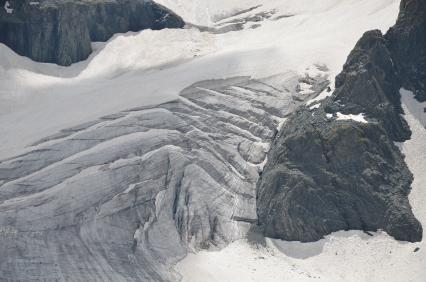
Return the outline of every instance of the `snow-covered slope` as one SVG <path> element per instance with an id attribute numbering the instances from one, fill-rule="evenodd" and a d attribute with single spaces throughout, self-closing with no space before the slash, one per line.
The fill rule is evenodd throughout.
<path id="1" fill-rule="evenodd" d="M 303 74 L 312 64 L 326 64 L 330 70 L 330 78 L 338 73 L 347 55 L 356 41 L 364 31 L 375 28 L 385 30 L 395 23 L 399 2 L 395 0 L 358 1 L 351 0 L 339 1 L 328 0 L 320 2 L 311 0 L 297 1 L 283 1 L 269 0 L 261 3 L 238 1 L 198 1 L 194 7 L 192 2 L 180 1 L 181 8 L 176 8 L 178 13 L 192 7 L 208 11 L 210 4 L 228 11 L 234 9 L 230 3 L 234 3 L 242 9 L 258 4 L 263 6 L 236 17 L 241 19 L 254 14 L 274 11 L 274 15 L 268 19 L 263 18 L 256 22 L 261 27 L 251 28 L 253 22 L 246 23 L 243 30 L 221 34 L 202 33 L 194 29 L 178 30 L 147 31 L 118 35 L 106 43 L 94 44 L 97 50 L 88 60 L 67 68 L 46 64 L 36 64 L 25 58 L 17 56 L 6 47 L 0 44 L 0 101 L 0 121 L 2 128 L 0 158 L 13 156 L 33 142 L 64 128 L 137 105 L 153 104 L 176 98 L 178 91 L 199 80 L 244 75 L 263 77 L 291 70 L 295 70 Z"/>
<path id="2" fill-rule="evenodd" d="M 231 16 L 242 11 L 245 11 L 257 6 L 266 1 L 252 0 L 247 0 L 243 1 L 239 0 L 218 1 L 210 0 L 157 0 L 156 2 L 165 6 L 171 9 L 183 17 L 185 21 L 193 24 L 206 25 L 213 25 L 215 21 Z"/>

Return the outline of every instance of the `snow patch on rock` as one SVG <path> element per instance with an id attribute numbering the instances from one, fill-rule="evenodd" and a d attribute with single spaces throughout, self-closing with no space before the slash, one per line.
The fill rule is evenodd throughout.
<path id="1" fill-rule="evenodd" d="M 365 119 L 365 115 L 362 113 L 355 115 L 352 114 L 346 115 L 339 112 L 337 112 L 337 120 L 351 120 L 362 123 L 367 123 L 369 122 Z"/>
<path id="2" fill-rule="evenodd" d="M 11 14 L 13 13 L 13 10 L 10 5 L 9 1 L 6 1 L 4 5 L 4 10 L 5 8 L 6 13 Z"/>
<path id="3" fill-rule="evenodd" d="M 310 110 L 312 110 L 320 108 L 321 104 L 322 103 L 317 103 L 319 104 L 316 104 L 312 106 L 310 106 Z"/>

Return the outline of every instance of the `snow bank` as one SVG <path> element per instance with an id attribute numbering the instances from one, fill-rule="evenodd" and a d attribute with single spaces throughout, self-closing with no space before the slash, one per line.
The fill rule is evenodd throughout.
<path id="1" fill-rule="evenodd" d="M 413 189 L 409 196 L 409 199 L 416 217 L 422 224 L 424 233 L 423 238 L 423 244 L 424 258 L 426 258 L 426 245 L 425 241 L 426 219 L 426 191 L 425 187 L 426 179 L 426 126 L 425 119 L 426 113 L 419 110 L 425 107 L 425 103 L 419 103 L 414 97 L 413 93 L 405 90 L 401 90 L 401 94 L 403 106 L 405 113 L 405 117 L 412 131 L 412 135 L 411 139 L 400 145 L 405 156 L 410 170 L 414 176 L 414 181 L 412 185 Z M 426 262 L 423 261 L 425 266 L 426 266 Z"/>
<path id="2" fill-rule="evenodd" d="M 402 101 L 406 108 L 410 113 L 419 123 L 425 127 L 426 127 L 426 102 L 419 103 L 414 97 L 414 94 L 410 91 L 403 89 L 401 89 L 400 94 L 401 92 Z"/>
<path id="3" fill-rule="evenodd" d="M 356 282 L 365 281 L 422 281 L 426 274 L 424 266 L 426 262 L 425 258 L 424 243 L 418 244 L 409 244 L 397 242 L 383 233 L 378 233 L 371 237 L 363 233 L 351 231 L 353 232 L 338 232 L 318 242 L 305 244 L 294 242 L 283 242 L 267 239 L 265 246 L 254 245 L 245 240 L 235 242 L 226 248 L 218 252 L 203 252 L 196 254 L 191 254 L 177 265 L 176 270 L 183 275 L 183 281 L 278 281 L 352 281 Z M 414 252 L 416 247 L 420 247 L 419 252 Z"/>
<path id="4" fill-rule="evenodd" d="M 164 65 L 175 64 L 194 57 L 206 55 L 215 51 L 215 46 L 214 37 L 207 33 L 201 33 L 197 30 L 193 29 L 186 30 L 167 29 L 159 31 L 147 30 L 137 33 L 128 33 L 116 36 L 107 44 L 100 43 L 104 46 L 82 71 L 77 78 L 84 79 L 102 76 L 116 76 L 121 75 L 125 72 L 130 72 L 142 69 L 157 68 Z"/>

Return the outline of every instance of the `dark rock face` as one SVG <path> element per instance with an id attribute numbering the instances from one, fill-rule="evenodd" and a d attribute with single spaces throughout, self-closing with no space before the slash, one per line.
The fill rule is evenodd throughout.
<path id="1" fill-rule="evenodd" d="M 386 39 L 389 40 L 389 47 L 395 59 L 404 87 L 411 90 L 416 94 L 416 98 L 420 101 L 426 101 L 426 1 L 418 0 L 402 0 L 400 10 L 400 14 L 397 23 L 386 35 Z"/>
<path id="2" fill-rule="evenodd" d="M 382 123 L 387 132 L 394 141 L 402 142 L 410 138 L 411 133 L 405 120 L 399 115 L 403 113 L 400 101 L 400 80 L 394 65 L 392 57 L 386 45 L 386 41 L 380 31 L 376 30 L 366 33 L 357 44 L 349 56 L 347 61 L 344 66 L 342 71 L 336 78 L 336 89 L 333 96 L 334 103 L 328 106 L 330 112 L 341 112 L 344 114 L 368 113 L 368 117 L 376 119 Z"/>
<path id="3" fill-rule="evenodd" d="M 257 194 L 257 210 L 259 223 L 266 236 L 293 241 L 315 241 L 332 232 L 351 229 L 369 231 L 383 230 L 398 240 L 415 242 L 422 240 L 422 226 L 414 217 L 408 199 L 413 177 L 404 161 L 404 157 L 394 143 L 410 139 L 411 132 L 405 120 L 401 117 L 402 111 L 399 91 L 402 85 L 408 85 L 421 90 L 417 92 L 421 96 L 423 86 L 425 50 L 419 47 L 424 41 L 425 28 L 420 28 L 424 22 L 424 11 L 424 1 L 403 1 L 401 15 L 398 23 L 385 38 L 380 31 L 370 31 L 363 36 L 349 56 L 341 74 L 336 79 L 336 89 L 333 95 L 322 102 L 318 109 L 303 106 L 290 117 L 274 142 L 268 156 L 268 162 L 258 183 Z M 404 60 L 403 52 L 412 48 L 420 58 Z M 366 116 L 367 122 L 352 120 L 349 115 L 361 115 Z M 416 17 L 407 19 L 408 12 L 417 7 L 423 11 L 409 14 Z M 348 120 L 341 119 L 343 114 Z"/>
<path id="4" fill-rule="evenodd" d="M 148 29 L 179 28 L 184 26 L 183 20 L 168 9 L 149 0 L 117 0 L 113 1 L 101 0 L 91 0 L 87 1 L 77 0 L 69 1 L 43 0 L 38 2 L 32 1 L 8 1 L 13 12 L 7 13 L 5 9 L 0 9 L 0 41 L 10 47 L 17 53 L 28 57 L 36 61 L 69 65 L 75 62 L 86 59 L 91 53 L 91 41 L 106 41 L 115 33 Z M 5 0 L 0 0 L 0 5 L 4 6 Z"/>
<path id="5" fill-rule="evenodd" d="M 265 236 L 292 241 L 315 241 L 334 231 L 351 229 L 372 231 L 383 229 L 399 240 L 416 241 L 421 239 L 421 227 L 412 214 L 407 198 L 410 188 L 412 177 L 405 164 L 402 156 L 378 124 L 358 125 L 351 122 L 328 122 L 320 119 L 312 119 L 309 110 L 301 109 L 289 122 L 278 139 L 269 155 L 270 161 L 267 166 L 258 187 L 257 207 L 259 220 L 264 228 Z"/>

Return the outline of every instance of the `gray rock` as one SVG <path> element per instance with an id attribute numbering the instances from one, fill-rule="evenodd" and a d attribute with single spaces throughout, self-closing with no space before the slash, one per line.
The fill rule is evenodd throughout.
<path id="1" fill-rule="evenodd" d="M 379 31 L 370 31 L 363 36 L 349 56 L 342 72 L 336 79 L 336 89 L 332 97 L 328 98 L 315 110 L 303 106 L 290 117 L 274 142 L 268 156 L 268 162 L 258 184 L 257 195 L 257 211 L 260 226 L 266 236 L 292 241 L 316 241 L 335 231 L 351 229 L 369 231 L 384 230 L 396 239 L 413 242 L 422 240 L 422 227 L 413 215 L 408 199 L 412 176 L 399 149 L 394 145 L 394 141 L 404 141 L 410 137 L 410 131 L 407 124 L 401 116 L 400 93 L 401 83 L 386 41 Z M 345 114 L 365 114 L 369 123 L 362 123 L 352 120 L 336 120 L 337 112 Z"/>
<path id="2" fill-rule="evenodd" d="M 400 13 L 396 25 L 390 29 L 385 38 L 389 41 L 388 45 L 399 71 L 404 87 L 414 92 L 418 101 L 426 101 L 426 2 L 423 0 L 401 0 Z"/>
<path id="3" fill-rule="evenodd" d="M 380 31 L 376 30 L 365 33 L 361 40 L 357 43 L 353 51 L 350 53 L 341 73 L 336 78 L 336 89 L 333 95 L 333 103 L 326 109 L 330 112 L 335 112 L 339 111 L 345 114 L 351 114 L 366 113 L 369 118 L 378 120 L 382 123 L 388 133 L 394 141 L 402 142 L 410 138 L 411 134 L 410 130 L 406 122 L 401 115 L 403 112 L 400 101 L 400 93 L 401 81 L 394 66 L 394 61 L 388 48 L 387 43 Z"/>
<path id="4" fill-rule="evenodd" d="M 19 54 L 41 62 L 55 63 L 66 66 L 85 59 L 89 56 L 92 50 L 90 41 L 107 41 L 113 34 L 131 31 L 137 31 L 146 29 L 180 28 L 185 25 L 182 19 L 166 8 L 150 0 L 75 0 L 61 1 L 57 0 L 21 1 L 15 1 L 9 0 L 10 5 L 13 9 L 13 13 L 7 13 L 4 9 L 0 9 L 0 41 Z M 6 0 L 1 0 L 0 4 L 2 8 Z"/>

